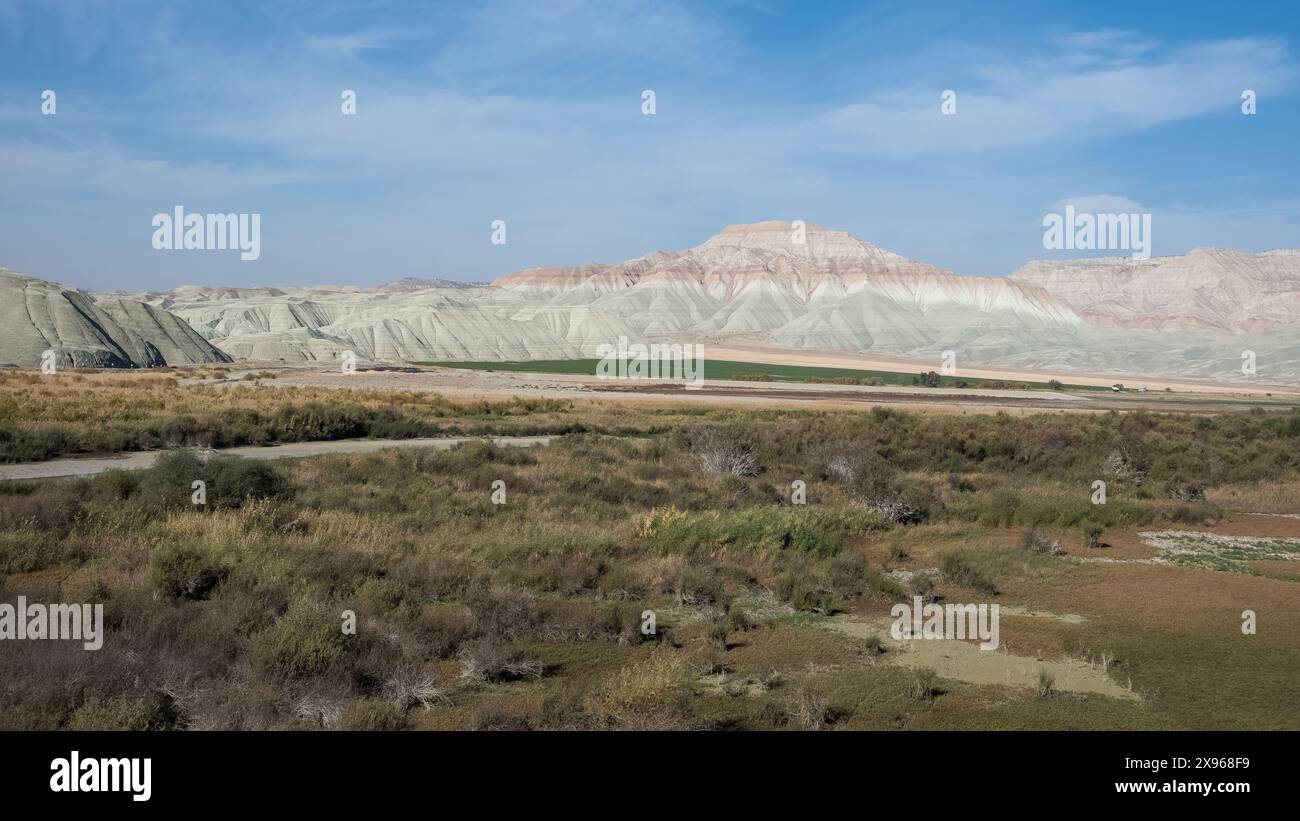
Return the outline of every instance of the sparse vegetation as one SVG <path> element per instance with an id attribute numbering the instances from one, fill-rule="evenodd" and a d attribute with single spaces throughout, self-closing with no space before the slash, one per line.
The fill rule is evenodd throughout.
<path id="1" fill-rule="evenodd" d="M 920 701 L 931 701 L 938 695 L 937 682 L 937 672 L 932 668 L 925 667 L 914 670 L 908 693 L 912 699 Z"/>
<path id="2" fill-rule="evenodd" d="M 1004 603 L 1050 609 L 1066 575 L 1098 572 L 1056 554 L 1092 539 L 1213 521 L 1253 503 L 1284 513 L 1300 470 L 1289 413 L 1193 418 L 1155 415 L 927 416 L 880 408 L 864 414 L 750 409 L 744 419 L 728 408 L 641 410 L 636 418 L 604 405 L 493 403 L 467 408 L 429 398 L 322 395 L 236 382 L 206 408 L 166 375 L 70 375 L 29 394 L 2 384 L 7 447 L 45 424 L 61 426 L 73 448 L 128 430 L 124 441 L 190 443 L 216 419 L 281 437 L 345 436 L 356 419 L 418 419 L 433 425 L 537 426 L 572 431 L 544 449 L 501 448 L 485 443 L 267 462 L 173 452 L 151 470 L 45 483 L 0 483 L 0 600 L 103 601 L 114 653 L 64 653 L 58 643 L 1 642 L 0 726 L 12 728 L 416 728 L 645 729 L 948 726 L 977 721 L 996 726 L 1225 726 L 1298 726 L 1295 711 L 1252 708 L 1232 682 L 1214 678 L 1222 660 L 1268 674 L 1300 659 L 1277 642 L 1187 644 L 1187 630 L 1154 626 L 1139 636 L 1115 633 L 1104 611 L 1079 624 L 1036 619 L 1046 648 L 1085 640 L 1125 659 L 1121 675 L 1149 695 L 1141 704 L 1042 697 L 1029 686 L 985 703 L 945 672 L 941 699 L 936 671 L 907 669 L 875 623 L 896 601 L 957 602 L 997 595 Z M 1248 582 L 1290 585 L 1285 568 L 1255 564 L 1289 560 L 1291 542 L 1212 544 L 1182 540 L 1191 570 L 1235 569 Z M 113 401 L 130 412 L 93 434 L 80 427 L 99 403 Z M 873 622 L 854 638 L 824 628 L 842 618 Z M 1102 474 L 1109 484 L 1107 505 L 1092 505 L 1089 485 Z M 1102 472 L 1114 452 L 1147 473 Z M 509 488 L 509 504 L 492 505 L 488 491 L 498 478 Z M 808 482 L 807 505 L 791 502 L 793 479 Z M 1184 679 L 1215 683 L 1184 698 Z M 191 503 L 195 480 L 206 483 L 206 504 Z M 721 470 L 705 470 L 700 456 L 711 449 Z M 1240 711 L 1192 708 L 1206 699 Z M 356 617 L 355 635 L 340 628 L 347 611 Z M 1193 476 L 1203 493 L 1182 492 Z"/>
<path id="3" fill-rule="evenodd" d="M 1039 698 L 1048 698 L 1052 696 L 1056 693 L 1055 680 L 1051 673 L 1044 669 L 1040 669 L 1038 678 L 1037 691 Z"/>
<path id="4" fill-rule="evenodd" d="M 1043 555 L 1060 555 L 1063 551 L 1059 539 L 1054 539 L 1039 530 L 1030 528 L 1022 532 L 1021 547 L 1028 552 Z"/>

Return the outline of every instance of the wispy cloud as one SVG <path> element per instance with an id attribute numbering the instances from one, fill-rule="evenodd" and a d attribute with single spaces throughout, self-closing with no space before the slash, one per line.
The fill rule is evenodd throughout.
<path id="1" fill-rule="evenodd" d="M 1296 231 L 1286 196 L 1262 188 L 1294 177 L 1295 167 L 1246 168 L 1244 183 L 1205 173 L 1206 185 L 1176 204 L 1164 190 L 1188 179 L 1129 167 L 1105 151 L 1107 139 L 1237 112 L 1242 88 L 1254 89 L 1269 112 L 1298 88 L 1296 61 L 1283 37 L 1194 40 L 1128 29 L 1028 32 L 1034 48 L 997 50 L 973 38 L 959 51 L 936 41 L 911 53 L 905 72 L 866 49 L 825 53 L 816 36 L 801 39 L 804 10 L 778 0 L 733 5 L 569 0 L 560 3 L 408 4 L 375 0 L 358 13 L 350 4 L 249 3 L 236 14 L 191 6 L 161 14 L 132 3 L 87 6 L 78 21 L 72 8 L 0 2 L 0 41 L 9 41 L 17 73 L 0 79 L 0 157 L 1 263 L 77 282 L 76 270 L 45 270 L 48 260 L 92 271 L 116 288 L 134 277 L 230 281 L 300 271 L 307 281 L 355 279 L 355 271 L 490 278 L 518 267 L 630 258 L 656 248 L 692 246 L 726 223 L 768 218 L 799 218 L 852 231 L 885 247 L 966 273 L 1004 274 L 1041 250 L 1041 209 L 1072 192 L 1113 192 L 1158 213 L 1160 251 L 1175 252 L 1177 242 L 1277 246 Z M 253 269 L 151 254 L 144 238 L 159 203 L 265 213 L 264 257 Z M 77 213 L 79 243 L 51 256 L 48 238 L 63 235 L 57 216 Z M 511 221 L 509 247 L 490 246 L 485 226 L 498 217 Z M 52 84 L 61 90 L 58 117 L 39 115 L 39 90 Z M 1234 209 L 1268 201 L 1265 214 L 1220 213 L 1230 185 Z M 940 114 L 940 91 L 957 91 L 957 116 Z M 658 114 L 641 115 L 641 91 L 658 92 Z M 340 113 L 340 92 L 357 91 L 357 115 Z M 1282 126 L 1261 116 L 1254 136 Z"/>
<path id="2" fill-rule="evenodd" d="M 845 144 L 866 153 L 904 156 L 933 153 L 968 153 L 1142 131 L 1154 126 L 1215 113 L 1238 113 L 1243 89 L 1254 89 L 1260 96 L 1280 96 L 1296 89 L 1300 73 L 1284 42 L 1272 39 L 1233 39 L 1181 47 L 1162 54 L 1151 44 L 1127 34 L 1074 35 L 1071 51 L 1052 59 L 1037 58 L 993 63 L 972 71 L 965 82 L 948 87 L 956 93 L 957 114 L 945 117 L 940 109 L 941 86 L 889 92 L 869 101 L 849 103 L 827 113 L 820 121 Z"/>

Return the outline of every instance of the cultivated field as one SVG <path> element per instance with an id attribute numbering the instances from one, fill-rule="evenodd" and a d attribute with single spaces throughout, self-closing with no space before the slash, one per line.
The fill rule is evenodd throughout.
<path id="1" fill-rule="evenodd" d="M 897 729 L 918 728 L 1300 728 L 1300 431 L 1300 412 L 1278 408 L 1229 413 L 916 413 L 883 407 L 852 409 L 623 402 L 597 398 L 448 399 L 431 392 L 282 386 L 282 379 L 210 369 L 201 379 L 193 373 L 6 375 L 0 379 L 0 452 L 9 463 L 130 449 L 179 448 L 150 469 L 72 480 L 0 483 L 0 601 L 104 602 L 108 631 L 99 652 L 64 642 L 1 642 L 0 728 L 522 728 Z M 263 462 L 186 450 L 354 437 L 551 435 L 550 445 L 523 449 L 473 442 L 445 449 L 406 448 Z M 899 641 L 890 636 L 890 607 L 919 595 L 926 602 L 1000 605 L 1000 647 L 982 652 L 974 641 Z M 206 504 L 192 505 L 193 481 L 206 482 Z M 1243 610 L 1255 612 L 1256 633 L 1243 635 Z M 1106 504 L 1094 504 L 1096 480 L 1106 482 Z"/>

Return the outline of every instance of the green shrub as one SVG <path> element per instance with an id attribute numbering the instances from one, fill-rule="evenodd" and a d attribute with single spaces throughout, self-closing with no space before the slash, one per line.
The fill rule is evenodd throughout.
<path id="1" fill-rule="evenodd" d="M 251 642 L 252 656 L 262 669 L 275 676 L 292 677 L 312 676 L 326 672 L 344 657 L 350 638 L 342 632 L 341 612 L 329 612 L 324 607 L 299 601 L 271 626 L 254 635 Z"/>
<path id="2" fill-rule="evenodd" d="M 644 521 L 641 532 L 657 549 L 665 552 L 690 553 L 698 549 L 710 550 L 729 545 L 754 550 L 786 551 L 814 556 L 833 556 L 841 550 L 850 537 L 882 528 L 882 519 L 865 511 L 836 511 L 813 508 L 756 507 L 738 511 L 696 513 L 669 509 L 654 510 Z"/>
<path id="3" fill-rule="evenodd" d="M 294 494 L 291 485 L 271 462 L 228 456 L 216 456 L 204 461 L 192 450 L 176 450 L 161 455 L 153 468 L 146 472 L 139 489 L 141 505 L 171 510 L 192 504 L 193 482 L 203 480 L 207 509 L 237 508 L 249 500 L 290 498 Z"/>
<path id="4" fill-rule="evenodd" d="M 864 555 L 857 552 L 846 552 L 832 558 L 827 565 L 827 583 L 829 588 L 835 595 L 845 598 L 854 598 L 861 595 L 866 588 L 869 571 L 868 563 Z"/>
<path id="5" fill-rule="evenodd" d="M 207 551 L 200 548 L 176 545 L 167 545 L 156 550 L 151 560 L 150 579 L 154 589 L 168 597 L 186 600 L 205 600 L 227 574 L 227 569 Z"/>
<path id="6" fill-rule="evenodd" d="M 960 586 L 972 588 L 984 595 L 997 595 L 997 590 L 994 581 L 979 564 L 980 560 L 976 554 L 966 551 L 956 551 L 944 555 L 940 564 L 941 571 L 947 580 Z"/>
<path id="7" fill-rule="evenodd" d="M 806 564 L 797 564 L 778 577 L 773 592 L 781 599 L 797 610 L 820 613 L 824 615 L 834 613 L 840 609 L 838 601 L 815 568 Z"/>
<path id="8" fill-rule="evenodd" d="M 710 605 L 721 602 L 723 598 L 723 580 L 712 568 L 688 564 L 683 567 L 678 578 L 676 593 L 682 603 L 694 606 Z"/>
<path id="9" fill-rule="evenodd" d="M 224 456 L 210 459 L 207 466 L 210 478 L 207 494 L 208 504 L 217 508 L 237 507 L 250 500 L 289 498 L 292 494 L 292 489 L 288 482 L 271 463 L 265 461 L 244 459 L 236 457 Z"/>
<path id="10" fill-rule="evenodd" d="M 106 698 L 92 694 L 73 714 L 67 723 L 67 729 L 78 731 L 145 731 L 174 729 L 178 722 L 178 713 L 172 700 L 164 696 L 121 696 Z"/>
<path id="11" fill-rule="evenodd" d="M 910 599 L 910 593 L 902 587 L 895 578 L 883 573 L 875 573 L 868 578 L 867 590 L 876 597 L 895 602 L 906 601 Z"/>

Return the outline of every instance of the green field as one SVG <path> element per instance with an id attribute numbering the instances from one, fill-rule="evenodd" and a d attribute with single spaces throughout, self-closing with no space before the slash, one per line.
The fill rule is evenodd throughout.
<path id="1" fill-rule="evenodd" d="M 758 377 L 760 381 L 799 382 L 835 382 L 841 380 L 861 380 L 864 385 L 874 380 L 883 385 L 909 386 L 918 383 L 919 373 L 770 364 L 708 359 L 704 364 L 704 379 L 751 379 Z M 595 375 L 599 359 L 573 359 L 569 360 L 544 360 L 513 362 L 418 362 L 413 364 L 490 371 Z M 938 375 L 938 387 L 1008 388 L 1051 389 L 1050 383 L 1034 381 L 1012 381 Z M 1061 389 L 1094 391 L 1107 389 L 1102 387 L 1064 384 Z"/>

